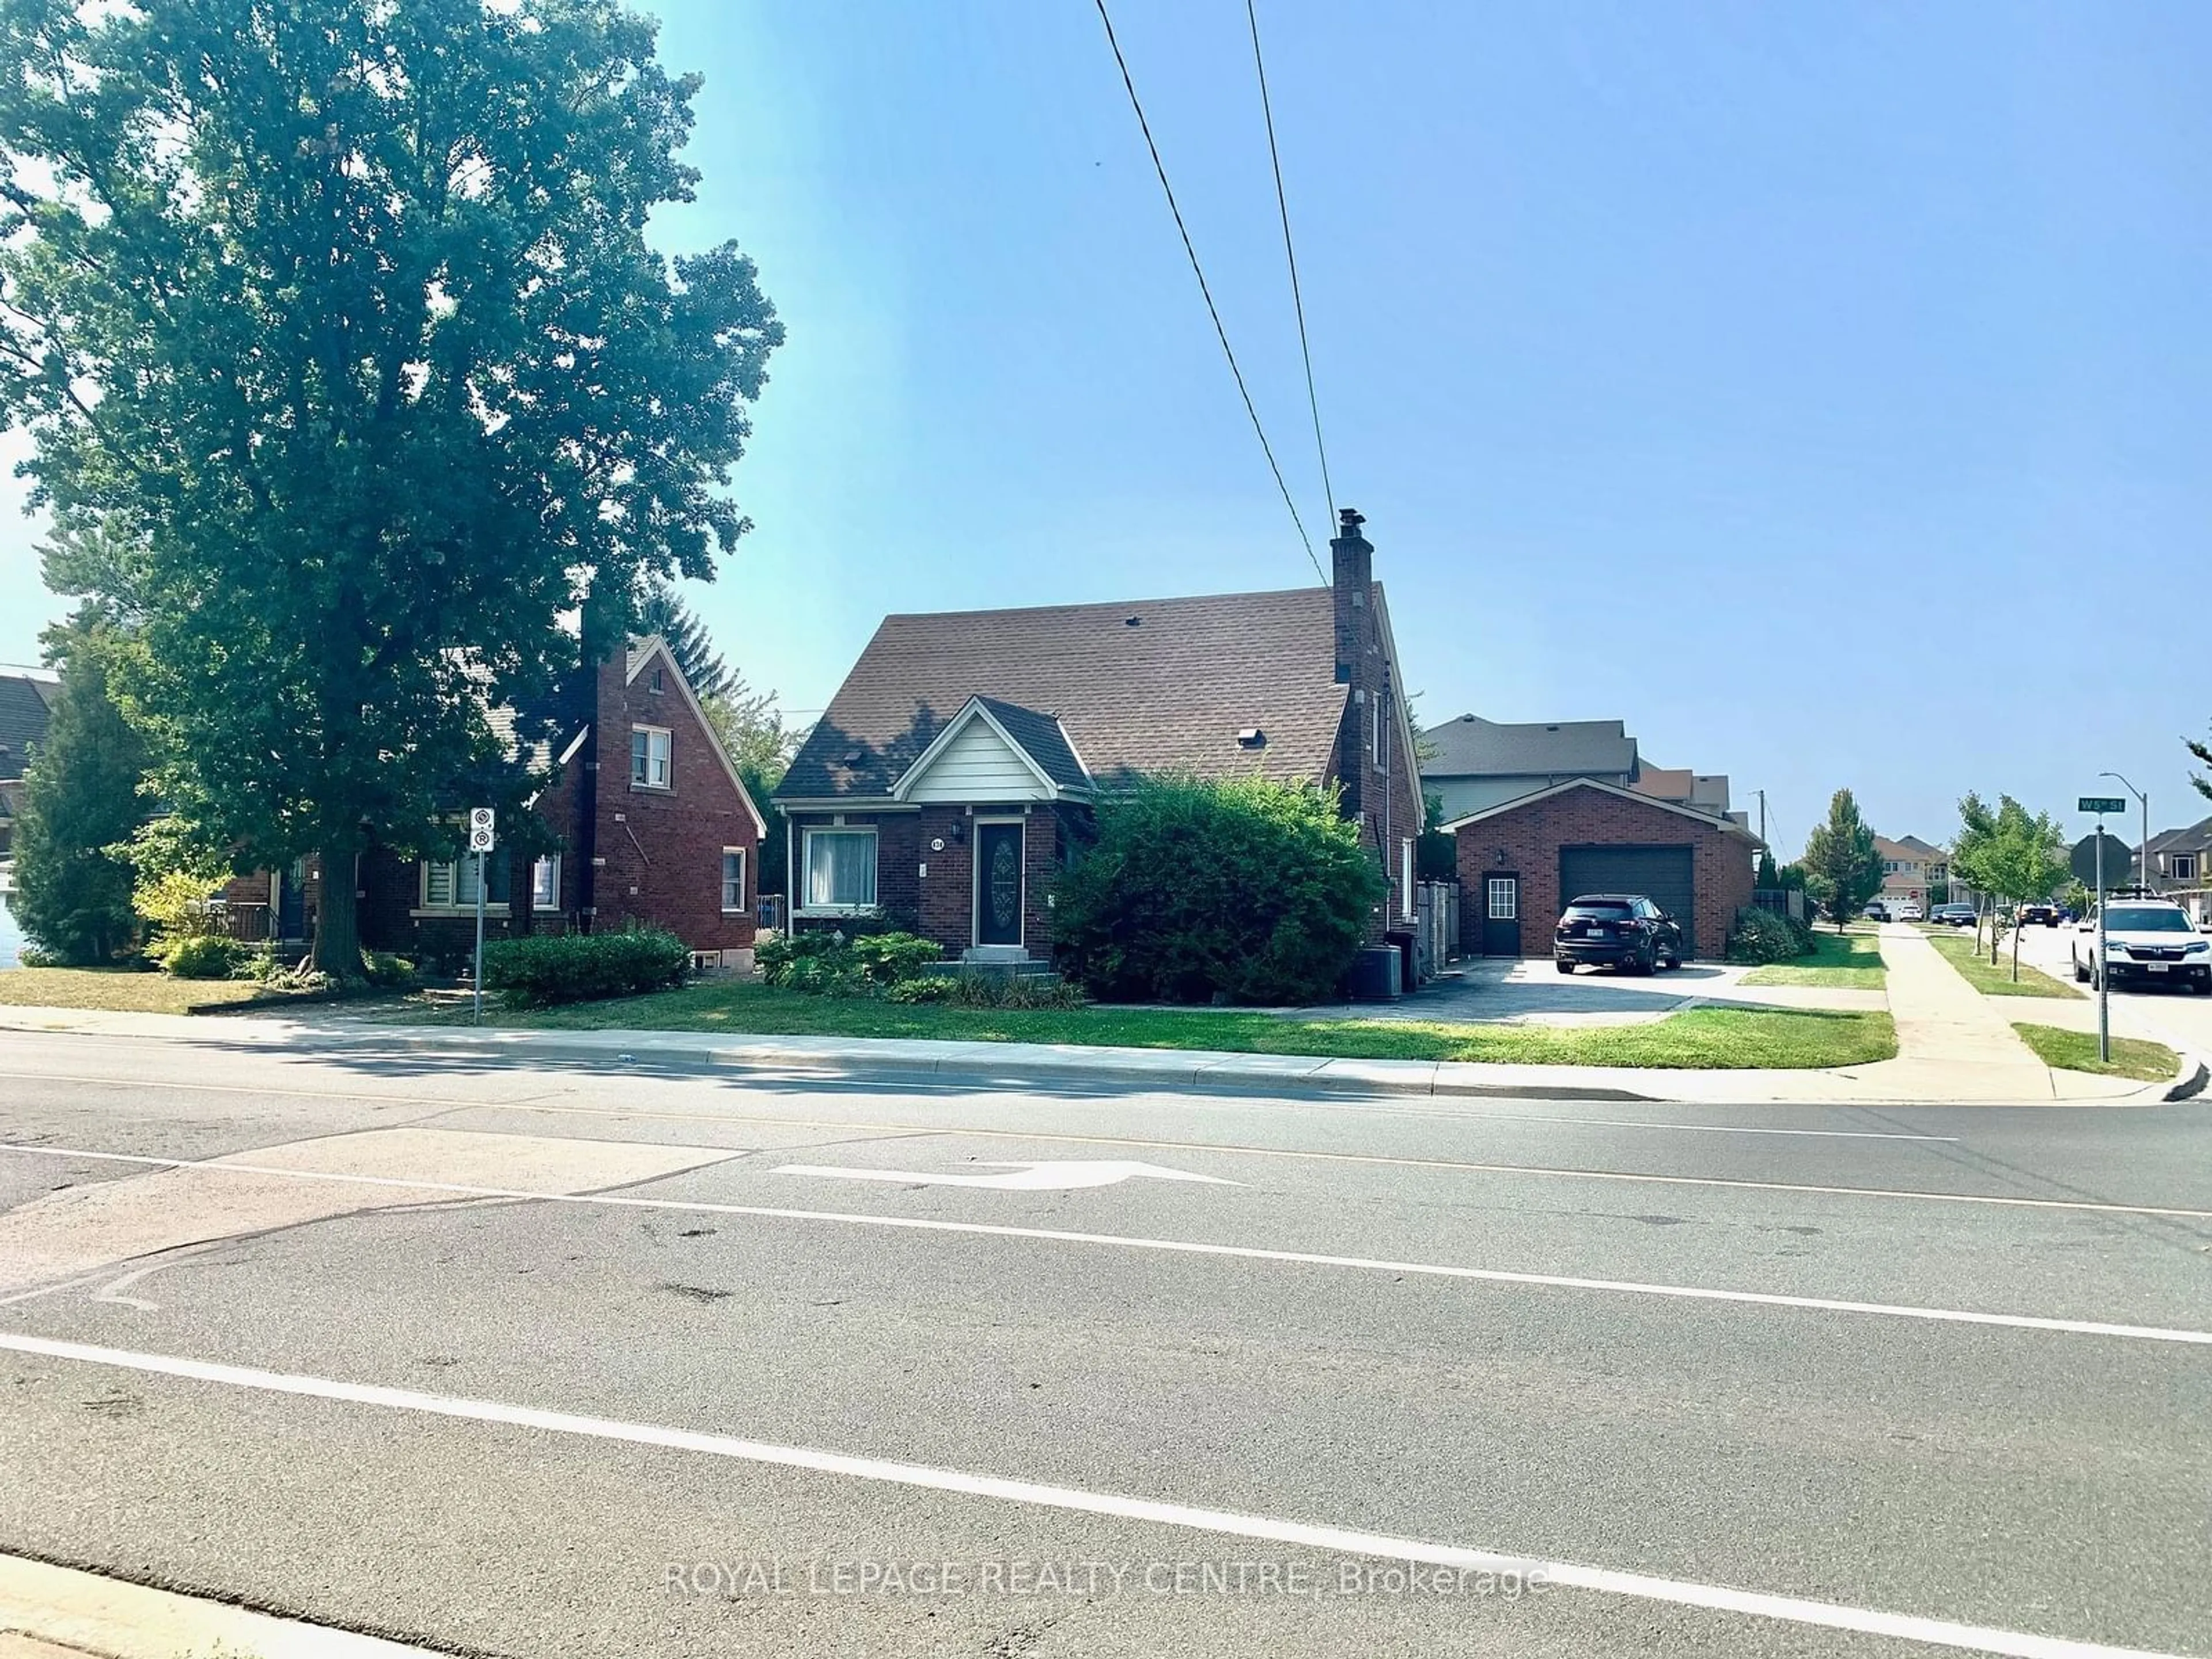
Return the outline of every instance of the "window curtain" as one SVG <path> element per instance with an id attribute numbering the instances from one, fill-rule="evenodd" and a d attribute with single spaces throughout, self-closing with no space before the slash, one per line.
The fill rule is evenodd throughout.
<path id="1" fill-rule="evenodd" d="M 807 902 L 811 906 L 872 905 L 876 898 L 876 835 L 872 831 L 847 832 L 817 831 L 807 836 Z"/>

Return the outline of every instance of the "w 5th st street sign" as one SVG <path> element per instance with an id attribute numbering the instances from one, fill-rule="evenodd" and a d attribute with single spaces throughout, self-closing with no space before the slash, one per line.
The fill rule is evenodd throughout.
<path id="1" fill-rule="evenodd" d="M 2077 811 L 2100 816 L 2122 814 L 2128 809 L 2125 799 L 2116 798 L 2083 797 L 2077 799 Z"/>

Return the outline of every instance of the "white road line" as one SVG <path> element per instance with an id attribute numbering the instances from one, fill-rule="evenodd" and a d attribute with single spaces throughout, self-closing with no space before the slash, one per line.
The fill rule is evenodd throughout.
<path id="1" fill-rule="evenodd" d="M 146 1165 L 404 1188 L 462 1196 L 755 1218 L 1027 1240 L 1547 1288 L 1596 1291 L 2013 1328 L 2211 1346 L 2212 1332 L 2176 1328 L 1536 1273 L 1189 1241 L 854 1212 L 829 1212 L 608 1194 L 553 1193 L 350 1173 L 327 1173 L 222 1161 L 184 1161 L 130 1154 L 75 1152 L 0 1143 L 0 1150 L 97 1158 Z"/>
<path id="2" fill-rule="evenodd" d="M 955 1127 L 921 1124 L 872 1124 L 851 1121 L 715 1113 L 659 1112 L 640 1109 L 538 1105 L 542 1094 L 512 1102 L 478 1102 L 298 1088 L 131 1079 L 74 1074 L 0 1071 L 0 1078 L 102 1085 L 106 1086 L 368 1101 L 377 1103 L 439 1105 L 459 1109 L 530 1109 L 593 1115 L 653 1117 L 686 1121 L 723 1121 L 815 1127 L 848 1128 L 1150 1146 L 1188 1145 L 1127 1137 L 1049 1134 L 1035 1131 Z M 1804 1127 L 1678 1123 L 1477 1109 L 1440 1111 L 1339 1101 L 1300 1100 L 1297 1107 L 1478 1123 L 1497 1121 L 1710 1133 L 1872 1139 L 1957 1145 L 1960 1137 L 1893 1131 L 1856 1131 Z"/>
<path id="3" fill-rule="evenodd" d="M 2179 1659 L 2105 1644 L 1991 1628 L 1391 1535 L 750 1440 L 729 1436 L 452 1396 L 0 1333 L 0 1350 L 255 1390 L 635 1444 L 1331 1552 L 1499 1574 L 1611 1595 L 2027 1659 Z"/>
<path id="4" fill-rule="evenodd" d="M 1408 1158 L 1382 1155 L 1227 1146 L 1214 1143 L 1133 1140 L 1052 1135 L 1038 1139 L 1136 1146 L 1231 1156 L 1267 1157 L 1428 1169 L 1460 1172 L 1933 1202 L 2212 1221 L 2212 1210 L 1994 1194 L 1973 1194 L 1897 1188 L 1882 1188 L 1466 1161 Z M 167 1167 L 192 1167 L 194 1161 L 149 1158 L 133 1160 L 125 1156 L 21 1143 L 0 1143 L 0 1151 L 139 1161 Z M 964 1133 L 921 1126 L 857 1125 L 827 1121 L 822 1127 L 929 1135 Z M 754 1149 L 725 1148 L 735 1158 Z M 804 1122 L 799 1120 L 761 1119 L 763 1122 Z M 617 1115 L 653 1115 L 639 1111 Z M 217 1159 L 198 1160 L 213 1166 Z"/>

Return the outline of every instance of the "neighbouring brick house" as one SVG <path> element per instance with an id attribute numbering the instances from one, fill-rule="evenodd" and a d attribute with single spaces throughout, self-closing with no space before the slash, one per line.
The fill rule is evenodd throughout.
<path id="1" fill-rule="evenodd" d="M 0 674 L 0 861 L 12 858 L 14 822 L 21 809 L 22 781 L 33 750 L 45 741 L 50 722 L 50 702 L 57 685 L 53 679 L 23 674 Z"/>
<path id="2" fill-rule="evenodd" d="M 530 805 L 535 824 L 502 824 L 500 850 L 485 861 L 486 938 L 532 932 L 600 931 L 647 924 L 674 932 L 702 962 L 750 969 L 763 819 L 664 641 L 636 641 L 601 664 L 577 711 L 539 758 L 550 777 Z M 374 846 L 362 856 L 356 875 L 363 946 L 435 960 L 459 961 L 473 945 L 477 877 L 473 859 L 410 860 Z M 226 898 L 241 914 L 265 906 L 269 936 L 289 942 L 310 938 L 322 874 L 310 859 L 285 872 L 256 873 L 232 882 Z M 537 844 L 547 849 L 526 859 L 509 857 L 508 846 Z"/>
<path id="3" fill-rule="evenodd" d="M 1095 800 L 1135 774 L 1174 772 L 1334 784 L 1389 884 L 1370 931 L 1374 940 L 1413 927 L 1414 848 L 1423 824 L 1412 733 L 1384 600 L 1358 514 L 1346 510 L 1333 548 L 1331 586 L 1281 592 L 886 617 L 795 758 L 776 794 L 788 817 L 794 926 L 827 927 L 859 914 L 892 916 L 966 959 L 1049 959 L 1051 878 L 1083 844 Z"/>
<path id="4" fill-rule="evenodd" d="M 1611 781 L 1573 777 L 1470 813 L 1443 827 L 1455 836 L 1462 900 L 1462 945 L 1472 955 L 1541 957 L 1551 954 L 1553 925 L 1565 903 L 1583 893 L 1644 893 L 1682 923 L 1687 955 L 1719 957 L 1738 911 L 1752 902 L 1759 839 L 1735 818 L 1705 805 L 1663 800 Z"/>

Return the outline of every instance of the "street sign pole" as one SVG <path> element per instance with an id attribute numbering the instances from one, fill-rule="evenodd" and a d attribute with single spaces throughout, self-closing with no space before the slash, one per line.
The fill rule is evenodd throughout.
<path id="1" fill-rule="evenodd" d="M 484 892 L 485 854 L 480 851 L 475 854 L 477 868 L 477 894 L 474 967 L 472 980 L 473 1000 L 472 1024 L 481 1024 L 484 928 Z"/>
<path id="2" fill-rule="evenodd" d="M 2104 872 L 2103 868 L 2103 824 L 2100 817 L 2097 826 L 2097 905 L 2098 929 L 2096 946 L 2099 1056 L 2100 1064 L 2110 1063 L 2109 1005 L 2110 975 L 2107 957 Z"/>
<path id="3" fill-rule="evenodd" d="M 2077 799 L 2077 811 L 2095 817 L 2094 872 L 2095 877 L 2097 927 L 2094 963 L 2098 1009 L 2099 1058 L 2101 1064 L 2110 1062 L 2109 1005 L 2110 977 L 2106 920 L 2106 884 L 2104 869 L 2105 817 L 2109 814 L 2124 814 L 2128 803 L 2124 798 L 2085 797 Z M 2078 861 L 2074 865 L 2077 879 L 2081 874 Z M 2077 846 L 2075 854 L 2077 861 L 2081 849 Z"/>
<path id="4" fill-rule="evenodd" d="M 487 857 L 495 848 L 495 811 L 492 807 L 470 808 L 468 845 L 476 860 L 476 929 L 474 969 L 472 979 L 472 1024 L 481 1024 Z"/>

